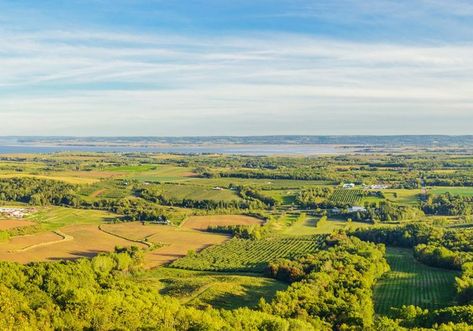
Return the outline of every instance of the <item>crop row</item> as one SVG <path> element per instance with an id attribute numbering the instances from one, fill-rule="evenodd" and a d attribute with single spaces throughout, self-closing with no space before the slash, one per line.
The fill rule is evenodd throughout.
<path id="1" fill-rule="evenodd" d="M 358 203 L 363 197 L 363 192 L 364 191 L 360 190 L 336 189 L 333 193 L 330 198 L 330 201 L 337 204 L 344 204 L 353 206 L 354 205 Z"/>
<path id="2" fill-rule="evenodd" d="M 453 271 L 429 267 L 418 262 L 412 256 L 412 252 L 406 249 L 402 249 L 388 248 L 387 257 L 391 270 L 380 280 L 375 288 L 374 294 L 376 310 L 378 314 L 390 314 L 392 307 L 398 308 L 404 305 L 414 305 L 430 309 L 440 308 L 452 303 L 455 294 L 454 283 L 454 279 L 457 273 Z"/>
<path id="3" fill-rule="evenodd" d="M 263 271 L 268 262 L 280 258 L 290 258 L 296 256 L 314 252 L 321 248 L 325 237 L 321 235 L 315 236 L 293 237 L 284 237 L 258 240 L 232 239 L 221 245 L 213 246 L 208 248 L 197 254 L 189 254 L 185 257 L 173 262 L 171 266 L 176 268 L 197 270 L 216 271 L 248 271 L 259 272 Z"/>

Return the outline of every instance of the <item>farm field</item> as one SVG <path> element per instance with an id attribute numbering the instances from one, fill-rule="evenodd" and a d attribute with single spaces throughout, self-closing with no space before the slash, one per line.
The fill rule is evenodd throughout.
<path id="1" fill-rule="evenodd" d="M 333 193 L 329 200 L 333 202 L 333 203 L 344 204 L 353 206 L 358 204 L 362 199 L 364 195 L 362 190 L 354 189 L 338 189 L 333 192 Z"/>
<path id="2" fill-rule="evenodd" d="M 71 184 L 92 184 L 97 182 L 101 179 L 97 178 L 84 177 L 74 176 L 70 176 L 62 174 L 39 175 L 37 174 L 14 173 L 13 173 L 7 174 L 0 174 L 0 178 L 8 178 L 27 177 L 31 177 L 41 179 L 45 179 L 62 181 Z"/>
<path id="3" fill-rule="evenodd" d="M 117 215 L 112 213 L 103 211 L 86 209 L 78 209 L 59 207 L 46 207 L 39 210 L 26 218 L 26 220 L 41 224 L 42 229 L 50 231 L 58 229 L 67 225 L 78 224 L 100 224 L 111 220 L 117 217 Z"/>
<path id="4" fill-rule="evenodd" d="M 35 224 L 34 222 L 18 219 L 0 219 L 0 230 L 6 230 L 13 229 L 17 228 L 30 226 Z"/>
<path id="5" fill-rule="evenodd" d="M 430 193 L 438 195 L 440 194 L 449 193 L 453 195 L 458 195 L 466 197 L 473 197 L 473 187 L 436 187 L 428 190 Z"/>
<path id="6" fill-rule="evenodd" d="M 386 198 L 391 201 L 402 204 L 411 205 L 413 205 L 418 204 L 419 200 L 419 195 L 422 191 L 419 189 L 413 189 L 411 190 L 407 189 L 387 189 L 389 190 L 384 190 L 382 191 Z"/>
<path id="7" fill-rule="evenodd" d="M 203 185 L 201 184 L 209 185 L 227 187 L 231 184 L 238 185 L 249 185 L 253 187 L 260 188 L 266 190 L 298 190 L 302 187 L 310 187 L 330 185 L 330 182 L 325 181 L 311 180 L 299 180 L 279 179 L 237 178 L 200 178 L 197 177 L 193 178 L 189 178 L 189 183 Z"/>
<path id="8" fill-rule="evenodd" d="M 276 199 L 280 204 L 285 205 L 290 205 L 294 203 L 296 198 L 296 195 L 299 190 L 265 190 L 264 193 L 266 195 Z"/>
<path id="9" fill-rule="evenodd" d="M 320 248 L 323 244 L 324 236 L 300 236 L 298 237 L 282 237 L 257 240 L 247 240 L 234 238 L 221 245 L 210 247 L 197 254 L 192 254 L 187 256 L 172 263 L 171 266 L 177 268 L 193 270 L 224 271 L 231 272 L 262 272 L 268 262 L 278 258 L 287 258 L 301 254 L 314 252 Z"/>
<path id="10" fill-rule="evenodd" d="M 166 197 L 176 199 L 208 200 L 221 201 L 226 201 L 241 200 L 241 199 L 236 192 L 229 189 L 216 189 L 212 187 L 205 187 L 200 185 L 180 184 L 163 184 L 161 188 Z"/>
<path id="11" fill-rule="evenodd" d="M 24 263 L 40 261 L 50 261 L 66 259 L 75 259 L 81 257 L 91 257 L 103 252 L 108 252 L 113 251 L 116 246 L 129 246 L 134 245 L 144 248 L 147 246 L 138 244 L 113 236 L 107 234 L 99 230 L 97 225 L 87 224 L 77 224 L 63 227 L 60 232 L 46 232 L 10 238 L 7 242 L 0 243 L 0 259 L 10 261 Z M 66 238 L 58 234 L 58 233 L 65 234 Z"/>
<path id="12" fill-rule="evenodd" d="M 223 226 L 230 225 L 260 225 L 264 222 L 261 220 L 253 217 L 242 215 L 210 215 L 206 216 L 192 216 L 188 218 L 182 223 L 181 222 L 181 227 L 190 229 L 199 230 L 207 230 L 208 226 L 223 225 Z"/>
<path id="13" fill-rule="evenodd" d="M 116 245 L 125 246 L 135 245 L 146 248 L 144 244 L 137 242 L 144 240 L 164 246 L 158 249 L 146 253 L 145 258 L 148 268 L 168 263 L 187 254 L 190 250 L 199 251 L 211 245 L 220 244 L 229 239 L 227 235 L 200 231 L 207 228 L 207 224 L 223 225 L 232 224 L 261 224 L 260 220 L 251 217 L 238 215 L 206 216 L 199 216 L 191 218 L 181 227 L 148 224 L 144 225 L 140 222 L 130 222 L 114 224 L 106 223 L 117 216 L 109 212 L 56 207 L 44 208 L 29 216 L 27 220 L 9 220 L 3 221 L 11 227 L 18 224 L 30 225 L 39 224 L 44 232 L 12 238 L 5 242 L 0 243 L 0 258 L 26 263 L 25 262 L 58 259 L 68 259 L 83 256 L 91 256 L 100 252 L 113 250 Z M 53 231 L 58 230 L 73 238 L 67 242 L 56 242 L 62 239 Z M 39 245 L 25 252 L 12 253 L 33 245 Z M 45 244 L 43 248 L 40 244 Z"/>
<path id="14" fill-rule="evenodd" d="M 316 226 L 319 217 L 308 217 L 304 220 L 296 222 L 291 226 L 284 230 L 284 235 L 305 235 L 328 234 L 339 229 L 343 229 L 349 227 L 352 229 L 364 227 L 369 227 L 370 224 L 359 222 L 353 222 L 350 224 L 343 220 L 329 219 L 325 222 Z"/>
<path id="15" fill-rule="evenodd" d="M 159 290 L 161 294 L 168 295 L 177 298 L 184 304 L 200 308 L 204 308 L 209 305 L 217 308 L 230 309 L 235 309 L 241 307 L 248 307 L 252 308 L 256 307 L 261 297 L 269 300 L 274 296 L 277 291 L 281 291 L 286 289 L 288 285 L 284 283 L 271 279 L 265 278 L 258 275 L 238 274 L 227 274 L 197 271 L 183 270 L 172 268 L 163 267 L 150 270 L 144 275 L 139 277 L 138 280 L 151 285 Z"/>
<path id="16" fill-rule="evenodd" d="M 395 248 L 387 247 L 387 259 L 391 269 L 377 284 L 374 290 L 375 309 L 378 314 L 390 315 L 390 307 L 400 307 L 403 305 L 415 305 L 420 307 L 429 309 L 443 307 L 452 303 L 456 294 L 454 286 L 455 278 L 458 274 L 457 272 L 443 269 L 429 267 L 415 260 L 410 249 Z"/>
<path id="17" fill-rule="evenodd" d="M 127 174 L 127 178 L 137 180 L 142 182 L 146 181 L 155 182 L 185 182 L 190 180 L 196 175 L 192 172 L 192 168 L 184 167 L 180 167 L 168 165 L 159 165 L 152 167 L 148 166 L 147 171 L 137 171 L 136 172 L 137 168 L 131 168 L 136 170 Z"/>
<path id="18" fill-rule="evenodd" d="M 209 246 L 222 243 L 230 238 L 227 235 L 203 232 L 179 227 L 152 224 L 144 225 L 139 222 L 133 222 L 129 223 L 105 224 L 100 227 L 108 233 L 119 235 L 118 236 L 132 240 L 146 240 L 151 243 L 163 245 L 163 247 L 145 253 L 145 262 L 148 267 L 154 267 L 165 264 L 184 256 L 190 251 L 199 251 Z"/>

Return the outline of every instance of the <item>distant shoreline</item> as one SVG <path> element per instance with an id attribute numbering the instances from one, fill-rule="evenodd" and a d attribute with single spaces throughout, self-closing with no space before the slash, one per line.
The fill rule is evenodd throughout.
<path id="1" fill-rule="evenodd" d="M 299 155 L 303 156 L 318 155 L 328 155 L 352 153 L 356 151 L 355 146 L 321 145 L 274 145 L 232 144 L 163 144 L 147 146 L 133 145 L 128 146 L 124 145 L 111 145 L 103 144 L 95 145 L 91 144 L 87 145 L 71 145 L 63 144 L 59 145 L 49 144 L 26 144 L 4 145 L 0 145 L 0 154 L 37 154 L 61 152 L 88 152 L 121 153 L 160 153 L 193 154 L 224 154 L 247 155 Z"/>

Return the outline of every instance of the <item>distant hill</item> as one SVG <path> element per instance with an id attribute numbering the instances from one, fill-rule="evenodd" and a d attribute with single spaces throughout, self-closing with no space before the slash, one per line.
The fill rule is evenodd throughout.
<path id="1" fill-rule="evenodd" d="M 140 137 L 57 137 L 0 137 L 0 142 L 5 141 L 11 142 L 14 141 L 19 144 L 42 144 L 87 146 L 104 145 L 120 145 L 124 146 L 133 145 L 176 144 L 261 144 L 265 145 L 276 144 L 300 144 L 345 145 L 374 146 L 423 146 L 427 147 L 444 146 L 473 146 L 473 135 L 456 136 L 442 135 L 408 135 L 376 136 L 356 135 L 344 136 L 340 135 L 322 136 L 300 135 L 274 135 L 272 136 L 225 136 L 173 137 L 152 137 L 148 136 Z"/>

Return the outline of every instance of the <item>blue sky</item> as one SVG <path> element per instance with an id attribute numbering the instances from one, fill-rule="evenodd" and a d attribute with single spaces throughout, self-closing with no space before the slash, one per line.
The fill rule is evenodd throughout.
<path id="1" fill-rule="evenodd" d="M 0 101 L 1 135 L 255 135 L 278 134 L 473 134 L 473 5 L 471 1 L 418 0 L 226 1 L 107 1 L 103 0 L 89 1 L 0 1 Z"/>

